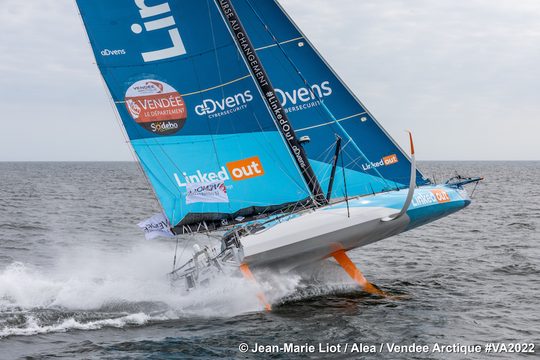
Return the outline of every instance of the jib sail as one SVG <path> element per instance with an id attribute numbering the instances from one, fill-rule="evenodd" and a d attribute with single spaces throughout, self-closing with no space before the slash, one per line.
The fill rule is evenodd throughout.
<path id="1" fill-rule="evenodd" d="M 301 174 L 274 122 L 213 0 L 77 0 L 78 5 L 99 67 L 136 154 L 172 226 L 257 214 L 311 197 L 311 195 Z"/>
<path id="2" fill-rule="evenodd" d="M 392 189 L 408 187 L 410 176 L 410 163 L 409 159 L 366 109 L 354 96 L 323 59 L 275 0 L 231 0 L 271 79 L 278 95 L 298 136 L 308 135 L 312 141 L 304 147 L 323 189 L 327 189 L 332 167 L 333 148 L 337 135 L 343 139 L 341 156 L 343 156 L 348 195 L 360 195 Z M 338 169 L 334 185 L 333 197 L 342 197 L 344 193 L 342 171 Z M 419 172 L 416 177 L 418 186 L 428 182 Z"/>

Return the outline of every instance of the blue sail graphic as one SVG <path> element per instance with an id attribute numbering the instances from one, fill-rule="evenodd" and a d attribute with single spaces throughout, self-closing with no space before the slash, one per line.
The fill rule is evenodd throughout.
<path id="1" fill-rule="evenodd" d="M 270 77 L 290 120 L 299 136 L 309 135 L 311 142 L 304 146 L 323 189 L 327 188 L 332 166 L 333 148 L 337 135 L 343 139 L 343 156 L 348 195 L 361 195 L 393 189 L 408 187 L 411 166 L 409 159 L 360 102 L 355 97 L 316 51 L 275 0 L 233 0 L 234 5 Z M 341 169 L 337 169 L 333 197 L 338 198 L 344 196 L 344 183 Z M 429 182 L 418 172 L 417 177 L 417 185 L 423 185 Z"/>
<path id="2" fill-rule="evenodd" d="M 310 193 L 263 100 L 215 5 L 214 0 L 114 0 L 76 0 L 78 4 L 97 62 L 136 154 L 171 224 L 178 225 L 257 214 L 308 198 Z"/>

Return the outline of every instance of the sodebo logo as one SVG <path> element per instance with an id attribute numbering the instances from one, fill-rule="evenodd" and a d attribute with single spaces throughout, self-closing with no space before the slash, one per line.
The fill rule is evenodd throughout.
<path id="1" fill-rule="evenodd" d="M 153 132 L 161 133 L 166 132 L 174 131 L 179 129 L 179 127 L 178 123 L 168 122 L 159 122 L 157 123 L 151 123 L 150 127 Z"/>
<path id="2" fill-rule="evenodd" d="M 144 62 L 149 62 L 161 60 L 183 55 L 187 53 L 186 51 L 174 18 L 172 15 L 169 3 L 167 1 L 158 5 L 148 6 L 145 4 L 145 0 L 134 0 L 134 2 L 137 6 L 142 20 L 152 17 L 153 19 L 155 17 L 169 14 L 169 16 L 164 16 L 160 18 L 144 22 L 144 27 L 137 23 L 131 24 L 131 31 L 135 34 L 140 34 L 145 30 L 148 32 L 161 30 L 163 32 L 168 28 L 167 33 L 172 45 L 173 46 L 167 48 L 141 53 Z"/>
<path id="3" fill-rule="evenodd" d="M 252 101 L 253 97 L 250 90 L 248 90 L 243 93 L 239 93 L 233 96 L 228 97 L 220 100 L 208 99 L 203 100 L 202 104 L 195 106 L 195 112 L 199 115 L 209 115 L 227 111 L 228 110 L 241 110 L 242 106 Z"/>
<path id="4" fill-rule="evenodd" d="M 258 156 L 228 163 L 217 172 L 202 172 L 201 170 L 197 170 L 194 174 L 188 174 L 187 172 L 183 172 L 180 177 L 176 172 L 173 175 L 179 187 L 184 187 L 188 184 L 230 180 L 239 181 L 248 179 L 264 175 L 264 169 Z"/>

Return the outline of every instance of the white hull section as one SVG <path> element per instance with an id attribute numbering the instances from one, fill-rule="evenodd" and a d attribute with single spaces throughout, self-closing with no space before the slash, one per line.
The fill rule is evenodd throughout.
<path id="1" fill-rule="evenodd" d="M 244 256 L 244 262 L 252 266 L 263 266 L 274 267 L 281 271 L 287 271 L 293 268 L 317 261 L 328 257 L 335 252 L 341 250 L 345 251 L 371 243 L 404 231 L 409 223 L 408 217 L 404 216 L 394 221 L 384 222 L 380 219 L 396 213 L 396 209 L 381 207 L 350 207 L 350 218 L 346 208 L 326 209 L 319 209 L 281 223 L 257 233 L 241 239 Z"/>

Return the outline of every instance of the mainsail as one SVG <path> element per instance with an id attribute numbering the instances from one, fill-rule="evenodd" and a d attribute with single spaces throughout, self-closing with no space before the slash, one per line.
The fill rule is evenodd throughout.
<path id="1" fill-rule="evenodd" d="M 77 0 L 97 62 L 136 154 L 171 224 L 178 225 L 249 215 L 300 201 L 310 197 L 310 193 L 265 104 L 215 5 L 213 0 L 190 1 L 94 0 Z"/>
<path id="2" fill-rule="evenodd" d="M 76 0 L 99 67 L 137 157 L 172 226 L 180 226 L 209 221 L 226 220 L 272 211 L 313 197 L 313 187 L 278 128 L 276 116 L 265 102 L 256 80 L 220 12 L 216 0 Z M 309 135 L 311 142 L 304 148 L 323 190 L 327 189 L 336 135 L 343 139 L 342 153 L 349 195 L 359 195 L 406 187 L 409 179 L 410 161 L 329 67 L 274 0 L 232 0 L 233 4 L 274 86 L 275 92 L 298 135 Z M 345 179 L 338 170 L 332 197 L 342 197 Z M 419 174 L 417 185 L 426 183 Z"/>

